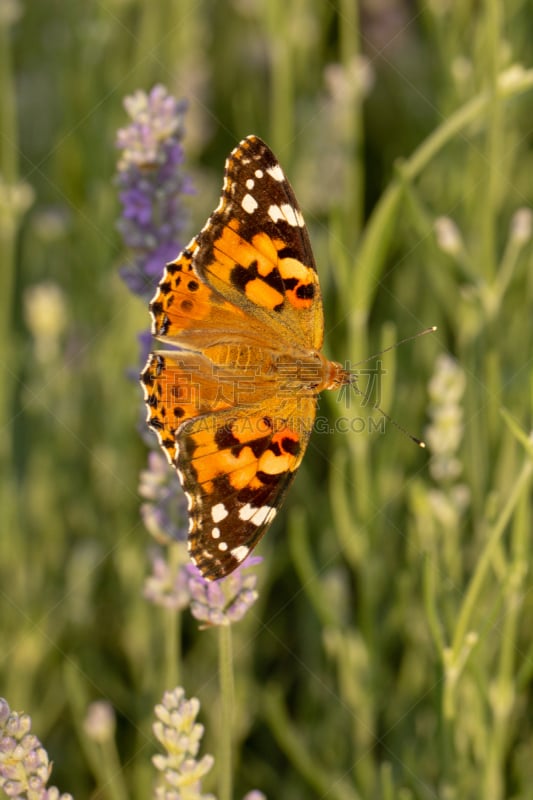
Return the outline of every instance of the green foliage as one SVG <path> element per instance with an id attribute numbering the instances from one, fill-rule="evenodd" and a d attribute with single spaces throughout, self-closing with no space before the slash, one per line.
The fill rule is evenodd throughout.
<path id="1" fill-rule="evenodd" d="M 278 520 L 262 546 L 258 604 L 232 630 L 234 776 L 235 798 L 256 786 L 270 798 L 329 797 L 345 800 L 529 800 L 533 799 L 531 500 L 533 449 L 531 444 L 533 277 L 530 212 L 533 201 L 531 15 L 525 2 L 427 3 L 279 2 L 194 0 L 22 3 L 20 20 L 8 19 L 18 4 L 0 0 L 0 364 L 0 599 L 0 691 L 12 708 L 32 714 L 34 729 L 54 762 L 54 783 L 79 798 L 117 796 L 148 797 L 153 778 L 151 716 L 171 674 L 200 701 L 206 753 L 224 754 L 220 714 L 218 632 L 147 603 L 142 594 L 150 544 L 139 517 L 138 478 L 147 454 L 138 432 L 142 392 L 125 374 L 138 360 L 136 336 L 148 323 L 148 312 L 119 281 L 114 135 L 125 120 L 122 96 L 158 82 L 189 101 L 185 149 L 198 194 L 191 201 L 191 236 L 217 203 L 224 157 L 241 137 L 256 132 L 272 146 L 293 184 L 310 230 L 324 294 L 327 356 L 353 363 L 433 324 L 438 332 L 382 355 L 381 406 L 411 432 L 428 428 L 426 452 L 393 428 L 344 395 L 323 397 L 320 408 L 332 431 L 315 433 L 297 481 Z M 105 782 L 82 723 L 90 701 L 107 699 L 117 712 L 116 742 L 123 775 Z M 216 764 L 206 790 L 219 792 Z M 180 663 L 169 669 L 169 658 L 180 648 Z"/>

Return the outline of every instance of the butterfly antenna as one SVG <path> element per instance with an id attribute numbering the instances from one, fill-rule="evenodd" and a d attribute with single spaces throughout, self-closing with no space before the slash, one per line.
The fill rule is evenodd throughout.
<path id="1" fill-rule="evenodd" d="M 365 363 L 392 350 L 401 345 L 411 341 L 419 337 L 436 331 L 438 326 L 432 326 L 413 335 L 402 339 L 394 344 L 383 349 L 359 362 L 357 364 Z M 407 430 L 386 413 L 379 405 L 373 405 L 373 408 L 377 411 L 389 422 L 418 446 L 423 449 L 427 448 L 425 442 L 407 431 Z M 356 386 L 357 374 L 351 371 L 350 384 L 358 395 L 364 396 L 364 393 Z"/>
<path id="2" fill-rule="evenodd" d="M 432 326 L 408 337 L 404 338 L 385 348 L 371 355 L 356 363 L 354 367 L 372 360 L 394 349 L 399 346 L 409 342 L 424 335 L 435 332 L 437 330 L 437 326 Z"/>
<path id="3" fill-rule="evenodd" d="M 373 404 L 373 408 L 377 411 L 389 422 L 397 429 L 418 446 L 424 450 L 426 447 L 426 443 L 422 440 L 410 433 L 389 415 L 377 404 Z M 364 397 L 366 395 L 357 387 L 356 382 L 357 377 L 355 374 L 351 376 L 350 384 L 356 393 Z"/>

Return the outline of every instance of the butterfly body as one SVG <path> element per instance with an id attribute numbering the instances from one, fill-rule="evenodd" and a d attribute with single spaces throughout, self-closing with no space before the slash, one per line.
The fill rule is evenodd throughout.
<path id="1" fill-rule="evenodd" d="M 314 423 L 318 393 L 347 383 L 351 378 L 341 365 L 327 360 L 320 352 L 323 339 L 323 312 L 317 273 L 305 225 L 291 188 L 271 150 L 257 137 L 251 136 L 241 142 L 228 158 L 222 198 L 206 225 L 174 262 L 168 264 L 151 305 L 154 337 L 174 348 L 153 352 L 141 376 L 148 410 L 148 421 L 177 472 L 189 501 L 189 554 L 206 579 L 225 577 L 243 561 L 271 523 L 302 459 Z"/>

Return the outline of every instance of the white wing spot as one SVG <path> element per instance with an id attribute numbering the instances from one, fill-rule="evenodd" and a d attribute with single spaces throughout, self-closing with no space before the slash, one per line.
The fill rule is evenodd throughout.
<path id="1" fill-rule="evenodd" d="M 254 197 L 249 194 L 245 194 L 241 202 L 242 207 L 248 214 L 252 214 L 258 208 L 258 204 Z"/>
<path id="2" fill-rule="evenodd" d="M 220 542 L 218 545 L 218 549 L 221 551 L 226 551 L 228 548 L 228 546 L 226 542 Z"/>
<path id="3" fill-rule="evenodd" d="M 276 181 L 281 182 L 285 180 L 284 174 L 279 164 L 275 165 L 267 169 L 267 173 Z"/>
<path id="4" fill-rule="evenodd" d="M 282 220 L 286 221 L 289 225 L 296 227 L 304 227 L 304 221 L 301 213 L 289 204 L 285 204 L 282 206 L 272 205 L 269 207 L 268 214 L 274 223 Z"/>
<path id="5" fill-rule="evenodd" d="M 266 522 L 270 522 L 276 515 L 276 509 L 267 505 L 260 507 L 253 507 L 248 503 L 239 510 L 239 516 L 242 521 L 251 521 L 257 528 Z"/>
<path id="6" fill-rule="evenodd" d="M 223 503 L 218 503 L 212 507 L 211 511 L 211 515 L 213 522 L 218 523 L 227 517 L 229 513 Z"/>
<path id="7" fill-rule="evenodd" d="M 249 521 L 257 509 L 248 503 L 239 510 L 239 518 L 244 521 Z"/>
<path id="8" fill-rule="evenodd" d="M 220 530 L 218 527 L 214 527 L 211 532 L 211 534 L 212 538 L 216 539 L 220 538 Z"/>
<path id="9" fill-rule="evenodd" d="M 231 554 L 238 562 L 242 562 L 247 556 L 250 551 L 249 547 L 243 546 L 239 546 L 231 550 Z"/>
<path id="10" fill-rule="evenodd" d="M 263 177 L 264 173 L 263 172 L 261 169 L 257 169 L 255 172 L 255 177 L 259 179 Z"/>
<path id="11" fill-rule="evenodd" d="M 249 178 L 246 182 L 246 187 L 248 190 L 252 190 L 254 187 L 255 183 L 253 179 Z"/>

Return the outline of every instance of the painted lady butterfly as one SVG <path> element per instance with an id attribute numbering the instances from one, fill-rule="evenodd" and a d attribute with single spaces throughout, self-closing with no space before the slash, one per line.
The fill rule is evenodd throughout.
<path id="1" fill-rule="evenodd" d="M 256 136 L 248 136 L 228 157 L 221 201 L 202 230 L 166 269 L 150 308 L 155 338 L 176 348 L 152 353 L 142 375 L 149 425 L 157 433 L 161 446 L 176 469 L 190 506 L 189 554 L 205 578 L 212 580 L 228 575 L 247 557 L 270 525 L 302 460 L 314 422 L 318 392 L 351 382 L 350 375 L 340 364 L 326 360 L 320 352 L 323 340 L 323 312 L 317 273 L 305 224 L 291 187 L 271 150 Z"/>

